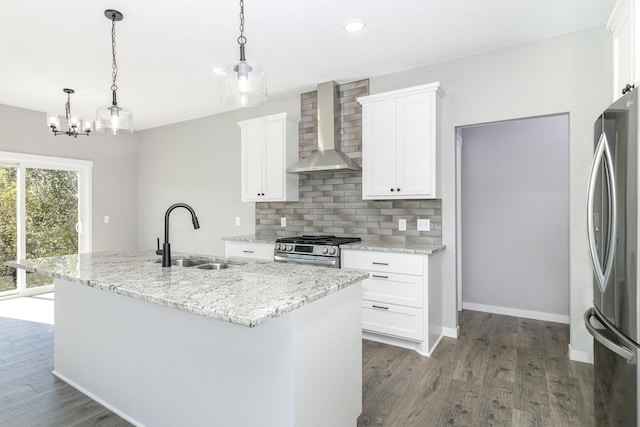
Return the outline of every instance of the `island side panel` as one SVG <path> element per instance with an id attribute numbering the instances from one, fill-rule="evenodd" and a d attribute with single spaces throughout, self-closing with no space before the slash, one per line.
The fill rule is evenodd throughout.
<path id="1" fill-rule="evenodd" d="M 361 308 L 362 284 L 358 283 L 312 303 L 300 310 L 294 312 L 296 321 L 294 330 L 295 390 L 296 395 L 295 426 L 355 426 L 362 411 L 362 312 Z"/>
<path id="2" fill-rule="evenodd" d="M 56 280 L 55 317 L 54 374 L 85 393 L 136 425 L 167 426 L 233 425 L 238 426 L 294 426 L 294 376 L 292 318 L 283 316 L 254 328 L 245 327 L 60 280 Z"/>

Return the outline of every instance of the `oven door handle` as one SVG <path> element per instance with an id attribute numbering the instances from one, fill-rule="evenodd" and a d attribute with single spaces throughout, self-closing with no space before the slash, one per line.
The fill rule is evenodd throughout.
<path id="1" fill-rule="evenodd" d="M 338 267 L 338 258 L 334 258 L 329 260 L 325 259 L 319 259 L 301 258 L 289 257 L 285 256 L 275 255 L 274 257 L 274 261 L 279 262 L 293 263 L 306 265 L 310 265 L 332 267 Z"/>

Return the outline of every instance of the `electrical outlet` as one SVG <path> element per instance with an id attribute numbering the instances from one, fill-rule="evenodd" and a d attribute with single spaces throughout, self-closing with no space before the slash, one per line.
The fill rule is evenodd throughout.
<path id="1" fill-rule="evenodd" d="M 235 217 L 235 225 L 238 226 L 240 225 L 240 217 L 238 216 L 239 217 Z"/>
<path id="2" fill-rule="evenodd" d="M 430 231 L 430 220 L 428 219 L 418 219 L 417 222 L 417 230 L 420 231 Z"/>
<path id="3" fill-rule="evenodd" d="M 110 222 L 110 217 L 108 216 L 104 216 L 104 223 L 107 224 Z"/>
<path id="4" fill-rule="evenodd" d="M 399 219 L 398 226 L 399 231 L 406 231 L 406 219 Z"/>
<path id="5" fill-rule="evenodd" d="M 286 227 L 286 217 L 281 217 L 281 227 Z"/>

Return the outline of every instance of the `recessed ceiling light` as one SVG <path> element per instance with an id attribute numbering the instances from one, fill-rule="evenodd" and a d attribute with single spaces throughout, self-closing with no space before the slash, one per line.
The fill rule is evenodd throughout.
<path id="1" fill-rule="evenodd" d="M 363 21 L 358 19 L 354 19 L 349 21 L 344 24 L 344 29 L 349 32 L 356 32 L 360 31 L 366 27 L 366 23 Z"/>

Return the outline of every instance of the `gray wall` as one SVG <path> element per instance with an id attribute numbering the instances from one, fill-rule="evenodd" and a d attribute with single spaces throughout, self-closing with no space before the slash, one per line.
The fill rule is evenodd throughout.
<path id="1" fill-rule="evenodd" d="M 92 198 L 93 250 L 122 249 L 135 248 L 137 243 L 137 206 L 136 165 L 137 139 L 136 135 L 124 136 L 116 136 L 93 134 L 75 139 L 67 136 L 54 136 L 46 125 L 46 113 L 0 105 L 0 151 L 4 151 L 87 160 L 92 160 L 94 164 L 92 176 L 93 185 Z M 110 217 L 110 224 L 104 224 L 103 219 L 106 214 Z"/>
<path id="2" fill-rule="evenodd" d="M 462 303 L 496 306 L 507 309 L 534 311 L 552 318 L 569 315 L 569 119 L 567 114 L 462 128 L 462 217 Z"/>
<path id="3" fill-rule="evenodd" d="M 224 254 L 223 236 L 251 234 L 255 233 L 255 203 L 240 202 L 240 130 L 236 122 L 275 113 L 286 112 L 299 116 L 300 104 L 297 96 L 272 101 L 253 108 L 244 109 L 142 131 L 138 133 L 140 145 L 138 167 L 138 248 L 155 248 L 157 236 L 163 240 L 164 213 L 171 204 L 181 202 L 190 204 L 196 212 L 201 226 L 200 230 L 193 230 L 188 212 L 182 208 L 172 212 L 170 223 L 170 239 L 172 251 L 184 251 L 220 255 Z M 241 226 L 235 226 L 235 219 L 238 215 L 241 219 Z"/>
<path id="4" fill-rule="evenodd" d="M 587 248 L 585 207 L 586 189 L 592 154 L 593 120 L 611 102 L 612 62 L 611 35 L 603 28 L 580 32 L 405 72 L 370 79 L 370 90 L 372 94 L 436 81 L 440 81 L 444 91 L 442 136 L 438 152 L 438 169 L 442 187 L 443 242 L 448 248 L 443 254 L 443 271 L 444 291 L 443 296 L 444 326 L 450 328 L 457 327 L 456 292 L 456 165 L 455 127 L 526 117 L 531 117 L 570 112 L 570 306 L 571 328 L 570 345 L 574 355 L 588 356 L 592 350 L 592 340 L 584 328 L 582 315 L 592 302 L 591 280 L 592 276 Z"/>

